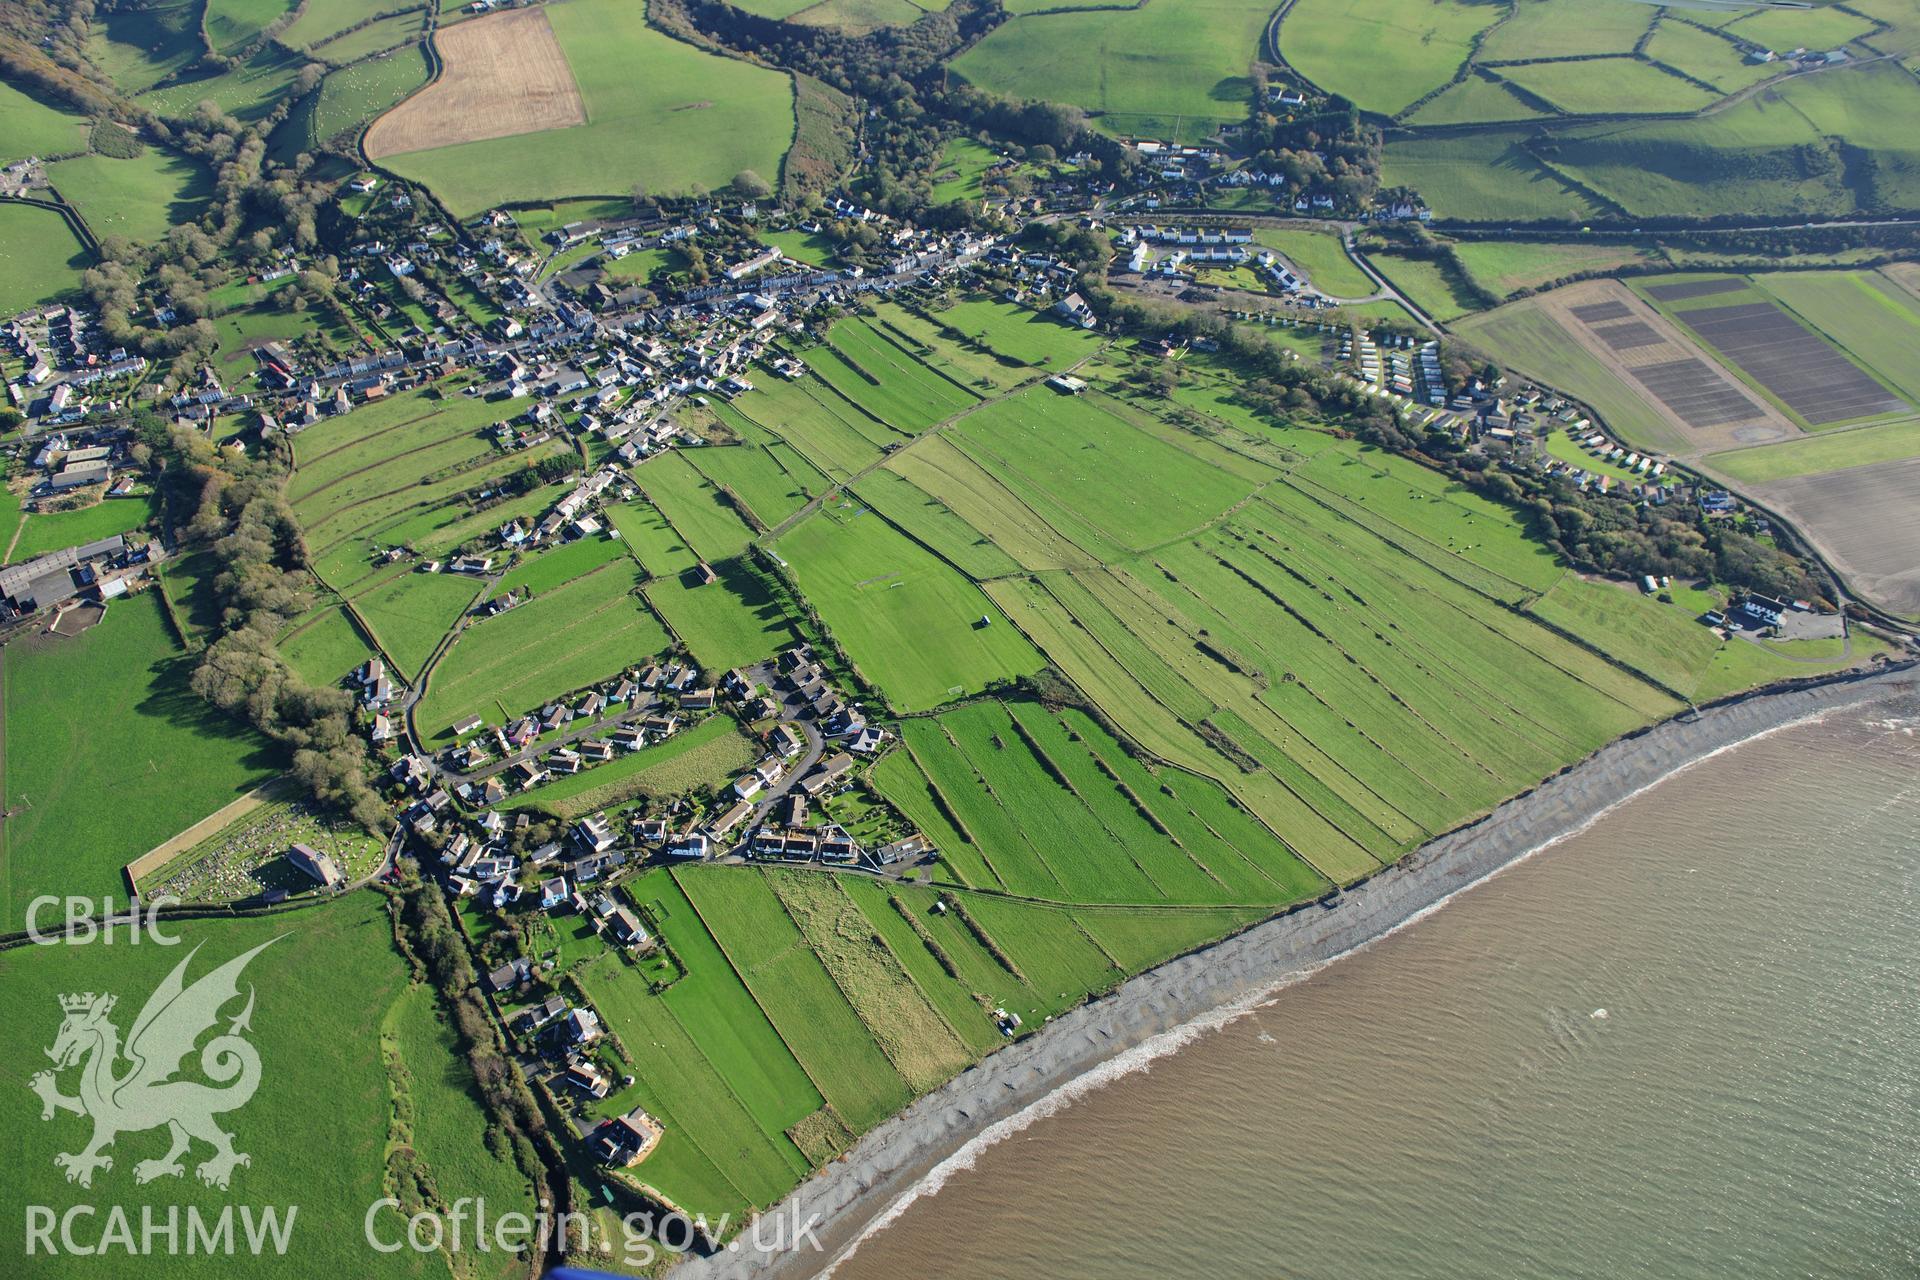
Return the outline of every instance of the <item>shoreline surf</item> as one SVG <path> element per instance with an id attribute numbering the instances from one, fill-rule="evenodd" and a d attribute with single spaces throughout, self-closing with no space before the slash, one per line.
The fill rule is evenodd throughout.
<path id="1" fill-rule="evenodd" d="M 756 1249 L 750 1231 L 710 1258 L 689 1257 L 673 1274 L 690 1280 L 825 1279 L 868 1238 L 968 1166 L 983 1150 L 1108 1083 L 1173 1052 L 1269 1001 L 1318 970 L 1428 917 L 1462 892 L 1587 830 L 1609 813 L 1678 774 L 1748 742 L 1839 711 L 1920 693 L 1920 671 L 1910 662 L 1746 695 L 1629 734 L 1508 801 L 1478 820 L 1427 843 L 1397 864 L 1322 904 L 1309 903 L 1131 978 L 1108 994 L 1062 1014 L 1035 1035 L 1008 1046 L 879 1125 L 841 1159 L 793 1191 L 773 1212 L 802 1221 L 817 1214 L 821 1252 Z"/>

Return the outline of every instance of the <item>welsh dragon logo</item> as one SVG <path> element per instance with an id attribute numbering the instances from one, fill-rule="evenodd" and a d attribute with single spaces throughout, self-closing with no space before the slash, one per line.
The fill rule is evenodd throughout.
<path id="1" fill-rule="evenodd" d="M 183 978 L 199 946 L 189 953 L 149 997 L 122 1045 L 118 1027 L 109 1019 L 118 998 L 93 992 L 60 996 L 64 1019 L 48 1055 L 55 1068 L 36 1073 L 28 1084 L 41 1097 L 43 1121 L 64 1110 L 94 1120 L 92 1140 L 79 1152 L 56 1154 L 54 1161 L 70 1181 L 89 1188 L 96 1170 L 111 1170 L 114 1160 L 104 1152 L 119 1135 L 167 1126 L 172 1144 L 163 1156 L 138 1162 L 133 1169 L 139 1184 L 185 1173 L 182 1161 L 196 1139 L 212 1147 L 212 1154 L 195 1169 L 202 1183 L 226 1189 L 236 1166 L 251 1164 L 249 1156 L 234 1149 L 233 1136 L 220 1128 L 214 1117 L 241 1107 L 256 1093 L 261 1065 L 256 1049 L 246 1038 L 255 999 L 250 985 L 245 1006 L 199 1051 L 200 1072 L 215 1085 L 176 1077 L 201 1036 L 219 1022 L 221 1009 L 239 996 L 240 972 L 276 938 L 239 956 L 187 986 Z M 60 1094 L 56 1076 L 78 1065 L 78 1096 Z"/>

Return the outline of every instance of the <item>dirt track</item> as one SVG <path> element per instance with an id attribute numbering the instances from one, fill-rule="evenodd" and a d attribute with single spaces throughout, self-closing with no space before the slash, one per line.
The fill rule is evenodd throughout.
<path id="1" fill-rule="evenodd" d="M 375 121 L 366 134 L 365 151 L 372 160 L 466 142 L 575 126 L 587 122 L 581 94 L 542 9 L 524 9 L 490 15 L 448 27 L 435 35 L 435 44 L 446 66 L 440 78 Z"/>

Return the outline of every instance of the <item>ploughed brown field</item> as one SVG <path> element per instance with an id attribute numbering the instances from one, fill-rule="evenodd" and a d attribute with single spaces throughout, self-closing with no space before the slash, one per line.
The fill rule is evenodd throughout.
<path id="1" fill-rule="evenodd" d="M 434 39 L 445 67 L 441 77 L 373 122 L 364 143 L 369 157 L 375 159 L 461 143 L 575 126 L 586 122 L 581 94 L 543 10 L 535 8 L 501 12 L 439 30 Z"/>
<path id="2" fill-rule="evenodd" d="M 1899 615 L 1920 618 L 1920 505 L 1913 497 L 1920 489 L 1920 458 L 1864 465 L 1820 475 L 1776 481 L 1754 487 L 1756 496 L 1801 527 L 1859 592 Z"/>

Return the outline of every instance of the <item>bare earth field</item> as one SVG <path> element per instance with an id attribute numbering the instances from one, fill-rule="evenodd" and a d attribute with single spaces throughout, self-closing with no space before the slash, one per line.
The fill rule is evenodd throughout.
<path id="1" fill-rule="evenodd" d="M 1780 440 L 1804 434 L 1786 416 L 1747 391 L 1684 333 L 1616 280 L 1588 281 L 1541 295 L 1534 300 L 1592 355 L 1629 386 L 1701 452 Z"/>
<path id="2" fill-rule="evenodd" d="M 1756 487 L 1755 495 L 1799 526 L 1822 550 L 1856 590 L 1893 612 L 1905 616 L 1920 616 L 1920 503 L 1913 498 L 1920 490 L 1920 458 L 1855 467 L 1825 474 L 1777 481 Z"/>
<path id="3" fill-rule="evenodd" d="M 440 30 L 434 39 L 446 66 L 440 78 L 375 121 L 366 134 L 365 148 L 372 159 L 469 142 L 581 125 L 587 121 L 580 92 L 543 9 L 524 9 L 490 15 Z"/>

